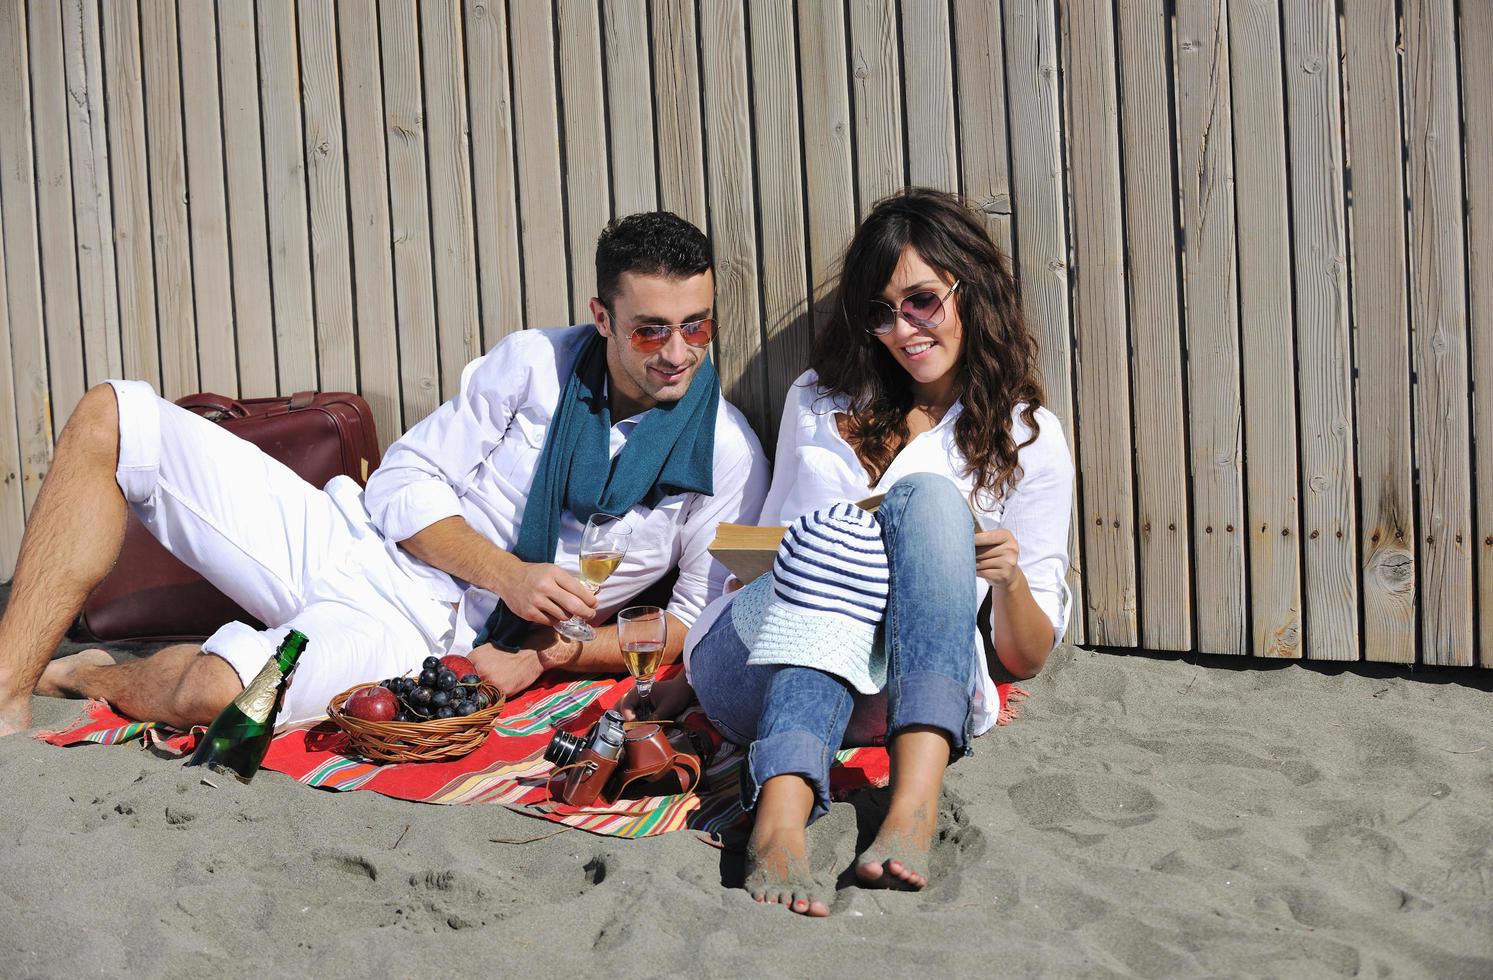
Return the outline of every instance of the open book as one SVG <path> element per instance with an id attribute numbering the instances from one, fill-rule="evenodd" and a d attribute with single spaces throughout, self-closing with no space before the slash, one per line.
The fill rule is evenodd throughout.
<path id="1" fill-rule="evenodd" d="M 709 548 L 710 553 L 725 566 L 744 584 L 749 583 L 761 575 L 770 571 L 786 527 L 777 525 L 760 526 L 723 523 L 718 526 L 715 537 Z M 873 513 L 884 499 L 883 493 L 856 502 L 856 505 Z"/>

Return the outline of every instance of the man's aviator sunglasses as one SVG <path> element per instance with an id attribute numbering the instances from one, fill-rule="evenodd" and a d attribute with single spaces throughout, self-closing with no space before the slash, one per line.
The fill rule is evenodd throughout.
<path id="1" fill-rule="evenodd" d="M 866 311 L 866 329 L 874 335 L 885 335 L 892 330 L 898 313 L 912 325 L 922 328 L 932 328 L 941 324 L 945 318 L 946 302 L 959 287 L 961 281 L 957 281 L 941 296 L 931 291 L 921 291 L 905 297 L 897 307 L 878 299 L 870 299 Z"/>
<path id="2" fill-rule="evenodd" d="M 667 343 L 672 333 L 678 331 L 687 345 L 697 348 L 707 348 L 715 335 L 715 321 L 712 317 L 678 324 L 647 324 L 636 327 L 626 334 L 633 349 L 641 353 L 650 354 L 661 350 Z M 607 313 L 615 325 L 616 317 L 608 308 Z"/>

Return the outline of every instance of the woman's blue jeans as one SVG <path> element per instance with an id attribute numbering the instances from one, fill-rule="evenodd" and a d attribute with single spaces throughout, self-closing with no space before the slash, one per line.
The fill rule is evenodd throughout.
<path id="1" fill-rule="evenodd" d="M 702 707 L 717 729 L 734 743 L 750 746 L 743 778 L 743 803 L 753 808 L 763 783 L 775 776 L 796 773 L 812 785 L 816 798 L 811 821 L 829 810 L 829 769 L 840 746 L 873 744 L 910 726 L 929 726 L 949 734 L 957 754 L 967 754 L 975 604 L 973 520 L 961 491 L 945 477 L 925 473 L 908 476 L 892 485 L 877 512 L 889 561 L 890 587 L 883 631 L 888 657 L 887 687 L 877 695 L 859 695 L 838 677 L 804 666 L 746 664 L 750 652 L 733 627 L 730 609 L 725 610 L 691 653 L 691 678 Z"/>

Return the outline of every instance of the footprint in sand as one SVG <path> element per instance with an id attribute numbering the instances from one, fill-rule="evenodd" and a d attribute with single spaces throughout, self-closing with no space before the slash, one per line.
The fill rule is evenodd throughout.
<path id="1" fill-rule="evenodd" d="M 508 903 L 493 894 L 471 874 L 449 869 L 429 869 L 411 874 L 407 878 L 408 892 L 399 899 L 385 904 L 387 923 L 417 932 L 437 932 L 479 927 L 502 920 L 509 914 Z"/>
<path id="2" fill-rule="evenodd" d="M 312 855 L 313 861 L 316 865 L 373 881 L 377 881 L 378 873 L 376 866 L 366 858 L 356 854 L 318 849 Z"/>
<path id="3" fill-rule="evenodd" d="M 586 882 L 593 886 L 602 884 L 606 879 L 608 871 L 608 854 L 596 854 L 581 868 Z"/>
<path id="4" fill-rule="evenodd" d="M 1139 783 L 1107 774 L 1044 774 L 1028 778 L 1012 786 L 1009 793 L 1015 812 L 1033 828 L 1064 833 L 1082 845 L 1097 843 L 1116 830 L 1148 823 L 1156 819 L 1160 805 L 1156 797 Z"/>

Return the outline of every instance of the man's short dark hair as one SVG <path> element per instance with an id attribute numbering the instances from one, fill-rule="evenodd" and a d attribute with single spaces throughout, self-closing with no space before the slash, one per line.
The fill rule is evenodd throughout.
<path id="1" fill-rule="evenodd" d="M 685 279 L 713 269 L 712 249 L 706 236 L 694 225 L 671 212 L 657 211 L 631 215 L 610 221 L 599 237 L 596 249 L 596 279 L 598 296 L 609 309 L 614 301 L 622 274 L 628 272 L 645 275 Z"/>

